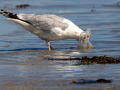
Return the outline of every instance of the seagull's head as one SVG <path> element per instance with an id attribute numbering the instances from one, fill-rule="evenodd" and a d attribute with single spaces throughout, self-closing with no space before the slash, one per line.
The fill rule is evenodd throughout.
<path id="1" fill-rule="evenodd" d="M 91 35 L 91 29 L 89 27 L 86 32 L 82 32 L 79 37 L 79 41 L 78 39 L 79 43 L 78 48 L 87 49 L 89 48 L 90 49 L 94 48 L 92 47 L 94 46 L 90 43 L 89 39 Z"/>

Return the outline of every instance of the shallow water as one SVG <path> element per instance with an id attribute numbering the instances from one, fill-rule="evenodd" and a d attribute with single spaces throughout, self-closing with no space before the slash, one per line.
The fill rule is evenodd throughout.
<path id="1" fill-rule="evenodd" d="M 74 66 L 79 61 L 68 61 L 48 60 L 44 58 L 60 58 L 75 57 L 90 56 L 88 57 L 106 55 L 118 58 L 120 58 L 120 47 L 119 49 L 120 41 L 120 21 L 119 23 L 120 15 L 120 11 L 119 0 L 105 0 L 107 1 L 102 0 L 98 1 L 94 0 L 68 0 L 70 1 L 64 0 L 57 1 L 55 0 L 43 0 L 45 1 L 39 0 L 20 0 L 22 1 L 16 0 L 0 0 L 0 8 L 3 8 L 4 10 L 16 13 L 30 13 L 41 14 L 46 13 L 59 15 L 66 18 L 70 19 L 72 21 L 82 29 L 86 31 L 89 28 L 91 28 L 92 36 L 90 37 L 90 41 L 93 45 L 95 49 L 89 50 L 81 50 L 77 49 L 78 42 L 74 40 L 70 39 L 71 40 L 52 41 L 51 44 L 54 49 L 53 51 L 49 51 L 45 42 L 29 32 L 20 26 L 12 22 L 5 20 L 7 19 L 0 14 L 0 27 L 1 25 L 0 32 L 0 70 L 1 70 L 0 77 L 2 77 L 0 80 L 0 88 L 8 90 L 17 89 L 27 90 L 33 89 L 37 90 L 42 89 L 67 89 L 94 89 L 119 89 L 120 81 L 119 77 L 120 71 L 119 69 L 120 65 L 118 64 L 108 64 L 104 65 L 100 64 L 90 65 L 86 65 Z M 100 78 L 111 79 L 113 83 L 107 84 L 94 84 L 76 85 L 70 83 L 74 80 L 85 79 L 90 79 L 95 80 Z M 21 4 L 28 4 L 32 7 L 22 8 L 16 9 L 16 5 L 20 5 Z"/>

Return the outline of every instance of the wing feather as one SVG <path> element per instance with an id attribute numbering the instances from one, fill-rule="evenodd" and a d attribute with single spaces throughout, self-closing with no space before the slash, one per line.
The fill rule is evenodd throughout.
<path id="1" fill-rule="evenodd" d="M 39 15 L 35 14 L 18 14 L 18 17 L 22 20 L 26 21 L 30 23 L 35 27 L 38 29 L 43 30 L 47 32 L 48 32 L 53 28 L 59 27 L 60 28 L 63 30 L 65 30 L 68 26 L 68 24 L 63 22 L 64 18 L 56 15 L 48 14 L 37 14 Z"/>

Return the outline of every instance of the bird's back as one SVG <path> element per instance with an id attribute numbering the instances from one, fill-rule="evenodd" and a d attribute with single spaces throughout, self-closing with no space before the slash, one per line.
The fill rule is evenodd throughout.
<path id="1" fill-rule="evenodd" d="M 51 14 L 18 14 L 18 17 L 22 20 L 24 20 L 30 23 L 35 27 L 38 29 L 43 30 L 47 32 L 49 32 L 52 28 L 56 27 L 60 27 L 63 31 L 64 30 L 68 27 L 68 24 L 64 23 L 63 22 L 63 21 L 65 18 L 55 15 Z"/>

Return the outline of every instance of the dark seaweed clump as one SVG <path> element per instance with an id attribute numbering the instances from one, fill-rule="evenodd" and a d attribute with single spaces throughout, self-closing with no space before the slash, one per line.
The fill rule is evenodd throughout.
<path id="1" fill-rule="evenodd" d="M 82 57 L 80 61 L 79 61 L 77 65 L 84 65 L 97 64 L 116 64 L 120 63 L 120 59 L 115 58 L 106 56 L 106 55 L 98 57 L 95 56 L 91 58 L 87 57 Z"/>
<path id="2" fill-rule="evenodd" d="M 72 81 L 72 84 L 80 84 L 81 85 L 88 84 L 101 83 L 111 83 L 113 81 L 104 79 L 91 80 L 80 79 L 79 81 Z"/>
<path id="3" fill-rule="evenodd" d="M 17 10 L 19 8 L 26 8 L 31 6 L 28 4 L 22 4 L 20 5 L 16 5 Z"/>
<path id="4" fill-rule="evenodd" d="M 57 58 L 47 58 L 50 60 L 79 60 L 77 64 L 74 65 L 86 65 L 99 64 L 116 64 L 120 63 L 120 59 L 115 58 L 106 56 L 106 55 L 102 56 L 97 57 L 99 56 L 94 56 L 90 58 L 86 56 L 81 58 L 70 58 L 72 57 L 68 58 L 59 58 L 61 59 Z"/>

